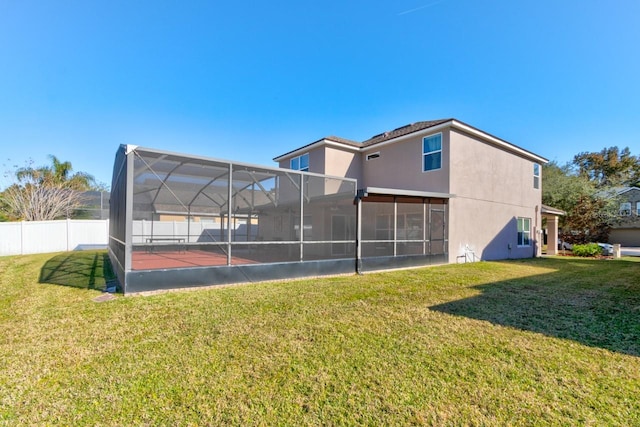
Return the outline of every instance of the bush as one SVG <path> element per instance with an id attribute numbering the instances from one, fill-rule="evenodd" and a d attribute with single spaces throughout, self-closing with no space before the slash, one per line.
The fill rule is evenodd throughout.
<path id="1" fill-rule="evenodd" d="M 579 244 L 573 245 L 572 251 L 574 255 L 582 257 L 593 257 L 599 255 L 602 251 L 600 247 L 597 243 L 589 243 L 587 244 Z"/>

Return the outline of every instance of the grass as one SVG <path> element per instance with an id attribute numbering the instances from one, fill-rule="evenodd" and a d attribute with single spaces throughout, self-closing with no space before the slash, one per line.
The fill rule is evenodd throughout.
<path id="1" fill-rule="evenodd" d="M 0 258 L 0 424 L 13 425 L 239 425 L 443 425 L 640 425 L 640 263 L 633 260 L 590 260 L 565 257 L 457 265 L 373 274 L 247 285 L 140 297 L 121 297 L 99 303 L 94 301 L 112 274 L 101 251 Z"/>

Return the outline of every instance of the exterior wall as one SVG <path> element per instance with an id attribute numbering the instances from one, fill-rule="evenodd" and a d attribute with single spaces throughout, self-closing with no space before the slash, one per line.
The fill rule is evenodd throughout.
<path id="1" fill-rule="evenodd" d="M 324 148 L 325 154 L 324 158 L 325 164 L 323 173 L 327 175 L 351 178 L 356 179 L 360 182 L 362 178 L 361 163 L 361 153 L 352 151 L 344 150 L 334 147 L 326 146 Z"/>
<path id="2" fill-rule="evenodd" d="M 450 200 L 449 237 L 449 248 L 452 262 L 467 251 L 473 251 L 476 256 L 484 260 L 530 257 L 540 255 L 539 234 L 541 227 L 541 190 L 533 187 L 533 166 L 535 162 L 506 151 L 453 129 L 450 133 L 450 192 L 456 196 Z M 527 247 L 518 247 L 517 242 L 517 217 L 531 218 L 530 237 L 533 245 Z"/>
<path id="3" fill-rule="evenodd" d="M 442 169 L 423 172 L 422 142 L 424 137 L 436 134 L 437 132 L 412 137 L 405 140 L 385 145 L 375 146 L 365 151 L 362 155 L 362 180 L 359 184 L 360 188 L 371 187 L 393 188 L 407 190 L 449 193 L 449 172 L 450 150 L 449 131 L 445 130 L 442 133 Z M 367 154 L 380 152 L 378 159 L 366 160 Z"/>

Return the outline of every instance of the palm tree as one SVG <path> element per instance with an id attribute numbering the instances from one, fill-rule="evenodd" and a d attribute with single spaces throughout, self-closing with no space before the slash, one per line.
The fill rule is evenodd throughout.
<path id="1" fill-rule="evenodd" d="M 7 216 L 18 219 L 27 220 L 51 220 L 72 215 L 74 211 L 81 208 L 84 202 L 83 192 L 97 188 L 94 177 L 86 173 L 80 172 L 74 173 L 70 162 L 62 162 L 56 157 L 50 154 L 52 165 L 34 168 L 30 165 L 19 169 L 15 172 L 16 182 L 2 193 L 2 200 Z"/>
<path id="2" fill-rule="evenodd" d="M 47 186 L 57 186 L 78 191 L 86 191 L 92 189 L 95 185 L 95 180 L 92 175 L 82 172 L 72 173 L 73 170 L 72 165 L 69 161 L 62 162 L 55 155 L 48 155 L 53 165 L 49 166 L 43 166 L 36 168 L 30 166 L 18 169 L 16 172 L 16 177 L 19 182 L 36 184 Z"/>

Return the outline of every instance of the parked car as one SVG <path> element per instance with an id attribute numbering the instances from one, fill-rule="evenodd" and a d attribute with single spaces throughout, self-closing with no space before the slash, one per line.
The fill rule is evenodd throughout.
<path id="1" fill-rule="evenodd" d="M 570 243 L 563 240 L 559 240 L 558 249 L 565 250 L 572 250 L 573 245 Z"/>
<path id="2" fill-rule="evenodd" d="M 613 254 L 613 246 L 612 244 L 604 243 L 597 243 L 600 247 L 602 250 L 602 254 L 606 256 L 612 256 Z"/>

